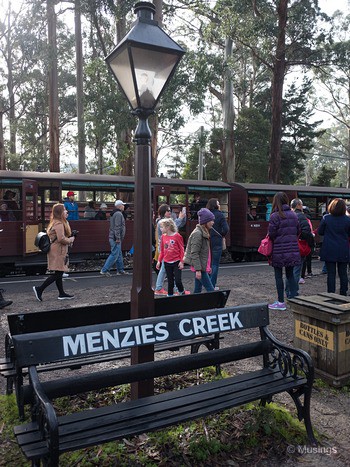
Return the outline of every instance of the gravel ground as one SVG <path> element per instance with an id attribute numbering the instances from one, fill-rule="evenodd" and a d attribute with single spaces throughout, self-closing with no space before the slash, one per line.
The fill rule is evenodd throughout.
<path id="1" fill-rule="evenodd" d="M 331 465 L 335 467 L 350 465 L 350 397 L 348 391 L 319 386 L 314 389 L 311 405 L 311 416 L 314 428 L 323 436 L 322 446 L 311 452 L 311 448 L 290 446 L 291 452 L 306 449 L 305 453 L 300 456 L 299 461 L 311 465 L 325 466 Z M 219 273 L 219 283 L 220 289 L 230 289 L 231 293 L 228 302 L 229 306 L 276 301 L 276 295 L 273 272 L 272 268 L 261 268 L 261 272 L 249 273 L 242 267 L 240 275 L 231 275 L 228 269 L 222 268 Z M 79 289 L 76 294 L 76 300 L 68 302 L 55 300 L 49 301 L 50 295 L 55 296 L 55 291 L 47 292 L 47 301 L 38 305 L 32 293 L 16 296 L 14 305 L 2 311 L 0 315 L 1 336 L 2 340 L 7 330 L 6 313 L 15 312 L 15 306 L 22 311 L 44 310 L 71 307 L 84 304 L 105 303 L 113 301 L 126 301 L 130 299 L 130 290 L 126 288 L 120 288 L 112 285 L 90 289 Z M 270 328 L 276 337 L 286 343 L 293 343 L 293 318 L 288 306 L 287 311 L 272 311 L 270 315 Z M 306 279 L 306 283 L 300 286 L 300 295 L 314 295 L 326 291 L 326 276 L 321 274 L 321 263 L 316 260 L 313 264 L 314 276 Z M 248 360 L 233 364 L 229 367 L 229 371 L 236 372 L 254 368 L 256 362 Z M 295 415 L 295 405 L 288 395 L 280 395 L 275 399 L 286 406 Z M 224 337 L 223 345 L 228 346 L 232 342 L 237 342 L 237 336 L 233 333 Z M 242 336 L 243 341 L 249 341 L 252 336 L 252 331 L 245 331 Z M 185 287 L 192 290 L 193 285 L 192 280 L 184 280 Z M 5 391 L 4 381 L 0 379 L 0 393 Z M 295 465 L 296 460 L 285 463 L 285 465 Z M 0 355 L 3 355 L 3 346 L 0 350 Z"/>

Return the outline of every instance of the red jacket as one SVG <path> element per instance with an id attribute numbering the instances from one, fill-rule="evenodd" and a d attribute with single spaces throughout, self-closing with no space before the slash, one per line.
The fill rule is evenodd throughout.
<path id="1" fill-rule="evenodd" d="M 160 244 L 161 249 L 158 261 L 161 262 L 163 261 L 169 263 L 178 261 L 182 261 L 184 256 L 184 245 L 182 236 L 178 232 L 173 235 L 169 235 L 163 234 L 161 237 L 161 246 Z"/>

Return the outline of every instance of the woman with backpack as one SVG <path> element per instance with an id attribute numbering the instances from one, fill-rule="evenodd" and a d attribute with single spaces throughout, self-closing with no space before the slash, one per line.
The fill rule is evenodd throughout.
<path id="1" fill-rule="evenodd" d="M 47 255 L 48 263 L 48 268 L 50 271 L 54 271 L 44 282 L 40 287 L 33 286 L 34 293 L 38 301 L 42 301 L 42 295 L 44 290 L 55 281 L 59 294 L 58 299 L 61 300 L 74 298 L 74 295 L 67 294 L 63 288 L 63 282 L 62 278 L 64 273 L 68 271 L 68 247 L 72 245 L 75 238 L 72 234 L 70 226 L 67 220 L 68 213 L 64 205 L 60 203 L 58 203 L 53 206 L 49 224 L 47 230 L 51 243 L 50 249 Z"/>

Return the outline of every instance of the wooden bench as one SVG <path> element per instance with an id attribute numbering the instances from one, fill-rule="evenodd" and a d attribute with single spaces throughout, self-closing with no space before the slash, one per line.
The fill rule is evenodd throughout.
<path id="1" fill-rule="evenodd" d="M 0 374 L 6 378 L 6 393 L 10 394 L 15 390 L 20 417 L 24 416 L 24 405 L 28 403 L 30 391 L 24 384 L 24 379 L 28 373 L 28 368 L 19 366 L 14 350 L 12 340 L 13 336 L 34 333 L 91 325 L 123 321 L 130 319 L 130 302 L 124 302 L 101 305 L 89 306 L 32 313 L 25 313 L 8 315 L 9 332 L 5 338 L 5 358 L 0 360 Z M 224 308 L 231 291 L 216 291 L 212 293 L 170 297 L 160 297 L 155 300 L 155 316 L 159 317 L 168 314 L 193 311 L 200 309 Z M 72 370 L 79 369 L 84 366 L 108 362 L 130 357 L 130 348 L 107 354 L 92 354 L 88 356 L 78 357 L 69 361 L 46 362 L 36 368 L 38 372 L 51 372 L 68 368 Z M 204 345 L 210 350 L 219 347 L 219 336 L 216 332 L 208 336 L 184 341 L 175 345 L 168 342 L 164 344 L 160 343 L 155 346 L 155 351 L 160 352 L 166 350 L 176 351 L 183 347 L 191 347 L 191 353 L 198 352 L 200 346 Z"/>
<path id="2" fill-rule="evenodd" d="M 316 444 L 310 418 L 310 403 L 314 372 L 312 361 L 307 353 L 279 342 L 268 329 L 269 315 L 267 304 L 251 305 L 193 312 L 100 325 L 13 336 L 13 343 L 18 362 L 23 367 L 28 365 L 30 383 L 33 391 L 32 412 L 32 421 L 15 427 L 16 439 L 24 455 L 36 466 L 42 460 L 51 466 L 58 466 L 60 454 L 146 432 L 154 431 L 175 424 L 202 417 L 259 399 L 263 405 L 270 402 L 274 394 L 288 392 L 295 403 L 299 419 L 304 421 L 310 443 Z M 37 366 L 49 361 L 70 361 L 78 355 L 101 354 L 138 346 L 186 340 L 191 337 L 203 337 L 212 333 L 235 332 L 253 327 L 260 331 L 260 337 L 252 342 L 195 354 L 190 354 L 89 374 L 72 379 L 59 381 L 59 386 L 40 381 Z M 86 410 L 68 415 L 57 416 L 51 401 L 55 396 L 58 388 L 60 394 L 70 395 L 179 373 L 219 364 L 223 364 L 257 356 L 261 359 L 260 368 L 254 371 L 139 399 Z"/>

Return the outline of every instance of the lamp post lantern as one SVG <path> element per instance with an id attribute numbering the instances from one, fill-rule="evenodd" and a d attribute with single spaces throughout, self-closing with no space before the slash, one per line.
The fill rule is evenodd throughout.
<path id="1" fill-rule="evenodd" d="M 150 174 L 151 166 L 151 133 L 148 123 L 148 117 L 154 113 L 157 104 L 185 51 L 162 30 L 154 19 L 155 7 L 151 2 L 140 2 L 135 5 L 134 10 L 137 18 L 130 31 L 105 59 L 129 103 L 132 111 L 139 119 L 135 134 L 136 149 L 135 154 L 135 187 L 134 210 L 134 258 L 133 277 L 131 293 L 131 319 L 143 318 L 154 315 L 154 293 L 152 289 L 152 238 L 151 231 L 152 227 Z M 154 346 L 150 345 L 145 347 L 133 349 L 131 358 L 132 364 L 154 360 Z M 153 394 L 153 379 L 142 383 L 133 383 L 131 387 L 132 399 Z"/>

